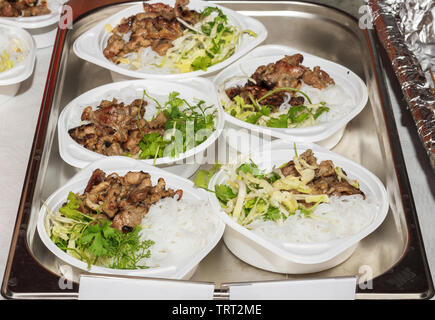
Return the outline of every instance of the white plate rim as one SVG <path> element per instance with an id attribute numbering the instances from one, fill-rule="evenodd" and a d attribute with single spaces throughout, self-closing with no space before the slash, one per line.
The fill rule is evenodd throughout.
<path id="1" fill-rule="evenodd" d="M 56 246 L 49 237 L 45 229 L 44 221 L 46 213 L 46 209 L 43 204 L 38 212 L 37 225 L 37 231 L 41 240 L 48 249 L 56 256 L 63 261 L 85 272 L 103 274 L 128 275 L 147 277 L 165 277 L 177 279 L 181 279 L 193 269 L 216 245 L 222 237 L 225 227 L 224 223 L 220 221 L 214 235 L 208 244 L 192 256 L 190 260 L 183 259 L 184 265 L 179 265 L 175 264 L 171 265 L 146 269 L 126 270 L 112 269 L 93 265 L 88 270 L 88 264 L 69 255 Z M 79 184 L 84 188 L 90 176 L 94 169 L 102 167 L 104 172 L 135 171 L 140 171 L 149 172 L 152 176 L 157 176 L 162 177 L 167 180 L 177 181 L 183 189 L 189 188 L 192 194 L 196 194 L 198 199 L 202 198 L 207 201 L 207 194 L 202 190 L 198 190 L 193 187 L 193 182 L 158 168 L 123 157 L 111 157 L 94 162 L 81 170 L 75 175 L 65 184 L 50 195 L 45 202 L 49 204 L 53 199 L 60 195 L 64 195 L 65 201 L 69 192 L 69 188 L 74 185 Z"/>

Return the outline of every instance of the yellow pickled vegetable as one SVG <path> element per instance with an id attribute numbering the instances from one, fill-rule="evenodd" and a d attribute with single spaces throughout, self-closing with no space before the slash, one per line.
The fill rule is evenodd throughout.
<path id="1" fill-rule="evenodd" d="M 3 54 L 0 54 L 0 72 L 3 72 L 10 69 L 14 66 L 14 62 L 10 59 L 10 55 L 6 51 L 3 51 Z"/>

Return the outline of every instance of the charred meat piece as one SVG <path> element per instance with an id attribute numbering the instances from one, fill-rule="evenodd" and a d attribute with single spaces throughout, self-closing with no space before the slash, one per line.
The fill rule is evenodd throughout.
<path id="1" fill-rule="evenodd" d="M 285 176 L 292 176 L 296 177 L 300 176 L 299 172 L 296 170 L 295 165 L 293 160 L 290 160 L 286 165 L 281 168 L 281 173 Z"/>
<path id="2" fill-rule="evenodd" d="M 258 100 L 267 93 L 275 89 L 288 87 L 299 90 L 303 82 L 318 89 L 323 89 L 330 85 L 334 84 L 333 79 L 324 71 L 317 66 L 313 70 L 302 65 L 304 55 L 298 54 L 293 55 L 287 55 L 283 58 L 275 62 L 260 66 L 256 70 L 251 76 L 249 81 L 243 86 L 229 87 L 226 91 L 227 96 L 231 99 L 238 95 L 244 99 L 245 103 L 251 104 L 249 95 Z M 290 94 L 290 100 L 289 102 L 291 106 L 303 105 L 305 101 L 304 96 L 299 96 L 297 92 L 290 90 L 288 91 L 279 91 L 262 99 L 259 103 L 263 105 L 278 107 L 284 102 L 287 95 Z"/>
<path id="3" fill-rule="evenodd" d="M 156 18 L 161 17 L 167 20 L 172 20 L 176 18 L 174 10 L 171 6 L 161 3 L 149 4 L 145 2 L 144 1 L 143 5 L 145 13 L 141 15 L 141 18 L 148 18 L 152 19 Z"/>
<path id="4" fill-rule="evenodd" d="M 311 149 L 307 149 L 305 152 L 300 155 L 300 158 L 305 161 L 305 162 L 311 166 L 316 166 L 317 164 L 317 160 L 313 153 Z"/>
<path id="5" fill-rule="evenodd" d="M 122 205 L 122 210 L 114 217 L 113 221 L 112 226 L 120 231 L 124 232 L 133 230 L 134 227 L 139 225 L 143 218 L 148 212 L 148 208 L 144 206 L 136 206 L 123 202 Z"/>
<path id="6" fill-rule="evenodd" d="M 52 12 L 48 9 L 46 1 L 40 1 L 39 5 L 37 0 L 0 0 L 0 16 L 8 17 L 12 17 L 25 16 L 23 17 L 37 16 L 49 14 Z"/>
<path id="7" fill-rule="evenodd" d="M 296 54 L 289 56 L 287 55 L 281 60 L 291 65 L 300 65 L 302 63 L 304 58 L 302 54 Z"/>
<path id="8" fill-rule="evenodd" d="M 116 35 L 111 36 L 108 40 L 107 46 L 106 47 L 103 52 L 103 53 L 105 57 L 110 59 L 117 56 L 121 53 L 124 48 L 125 44 L 125 42 L 122 38 L 122 37 L 116 34 Z"/>
<path id="9" fill-rule="evenodd" d="M 168 5 L 161 3 L 148 4 L 144 2 L 143 4 L 144 12 L 122 19 L 121 23 L 114 28 L 103 52 L 104 56 L 116 63 L 119 63 L 121 58 L 130 53 L 136 53 L 143 48 L 151 47 L 156 53 L 162 56 L 173 46 L 172 41 L 182 36 L 186 27 L 177 19 L 180 19 L 189 24 L 194 24 L 199 21 L 200 15 L 197 11 L 190 10 L 186 7 L 189 2 L 188 0 L 177 0 L 174 8 Z"/>
<path id="10" fill-rule="evenodd" d="M 308 149 L 298 157 L 298 160 L 304 168 L 310 168 L 314 170 L 314 178 L 306 185 L 311 189 L 311 193 L 315 195 L 323 194 L 336 196 L 347 195 L 360 194 L 365 197 L 364 193 L 360 189 L 353 186 L 344 178 L 338 176 L 334 163 L 330 160 L 322 160 L 319 165 L 311 149 Z M 283 176 L 289 176 L 300 177 L 301 175 L 296 168 L 295 162 L 291 160 L 280 169 Z"/>
<path id="11" fill-rule="evenodd" d="M 172 42 L 169 40 L 163 39 L 165 40 L 157 40 L 152 42 L 152 49 L 159 54 L 159 55 L 164 56 L 168 50 L 172 47 L 173 47 Z"/>
<path id="12" fill-rule="evenodd" d="M 285 176 L 294 176 L 296 177 L 301 176 L 300 175 L 295 166 L 295 164 L 293 160 L 291 160 L 285 165 L 281 168 L 281 173 Z M 311 149 L 308 149 L 298 157 L 301 159 L 311 166 L 317 166 L 317 159 L 315 158 L 313 153 Z"/>
<path id="13" fill-rule="evenodd" d="M 320 162 L 319 167 L 317 173 L 318 176 L 325 177 L 333 176 L 336 174 L 335 169 L 335 167 L 332 161 L 330 160 L 326 160 Z"/>
<path id="14" fill-rule="evenodd" d="M 267 89 L 271 90 L 275 88 L 286 87 L 299 88 L 301 84 L 300 79 L 304 72 L 304 68 L 298 65 L 290 64 L 283 59 L 281 59 L 275 63 L 271 63 L 266 66 L 260 66 L 251 77 L 256 81 L 257 84 L 261 85 Z"/>
<path id="15" fill-rule="evenodd" d="M 98 169 L 95 169 L 90 179 L 89 180 L 87 185 L 85 189 L 85 193 L 88 192 L 90 192 L 94 186 L 99 184 L 105 180 L 106 175 L 102 170 Z"/>
<path id="16" fill-rule="evenodd" d="M 333 79 L 324 71 L 319 68 L 321 67 L 316 66 L 313 71 L 307 68 L 306 69 L 304 73 L 302 78 L 305 83 L 318 89 L 323 89 L 327 87 L 329 85 L 333 85 L 334 83 Z"/>
<path id="17" fill-rule="evenodd" d="M 175 7 L 174 5 L 174 10 L 176 17 L 181 19 L 191 25 L 193 25 L 199 22 L 200 17 L 199 13 L 193 10 L 189 10 L 189 9 L 185 7 L 189 4 L 189 0 L 176 0 Z"/>
<path id="18" fill-rule="evenodd" d="M 130 104 L 119 103 L 115 98 L 111 101 L 103 100 L 95 111 L 90 105 L 84 109 L 81 116 L 81 120 L 89 123 L 87 123 L 71 129 L 68 132 L 72 139 L 87 149 L 104 155 L 111 156 L 126 154 L 137 155 L 140 151 L 139 143 L 144 135 L 153 132 L 157 132 L 163 136 L 167 119 L 163 112 L 159 113 L 154 120 L 148 122 L 144 118 L 147 102 L 141 99 L 136 99 Z"/>
<path id="19" fill-rule="evenodd" d="M 107 176 L 102 170 L 96 169 L 89 180 L 85 189 L 84 193 L 77 196 L 81 201 L 80 211 L 86 214 L 90 214 L 100 218 L 111 219 L 113 222 L 111 226 L 123 232 L 129 232 L 142 222 L 141 221 L 148 212 L 151 206 L 155 204 L 161 199 L 178 195 L 177 200 L 180 200 L 183 192 L 180 190 L 175 191 L 170 188 L 166 189 L 166 183 L 163 178 L 159 178 L 157 184 L 153 185 L 150 174 L 143 172 L 129 172 L 123 176 L 113 173 Z"/>
<path id="20" fill-rule="evenodd" d="M 0 1 L 0 15 L 4 17 L 18 17 L 20 14 L 19 10 L 16 9 L 10 2 L 6 1 L 2 1 L 1 3 Z"/>

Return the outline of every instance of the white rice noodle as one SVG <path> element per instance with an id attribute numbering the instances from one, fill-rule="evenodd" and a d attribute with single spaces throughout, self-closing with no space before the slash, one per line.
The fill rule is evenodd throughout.
<path id="1" fill-rule="evenodd" d="M 198 202 L 182 199 L 178 201 L 172 198 L 166 198 L 151 207 L 149 212 L 142 221 L 142 225 L 143 229 L 141 233 L 142 240 L 152 240 L 156 243 L 150 247 L 151 257 L 139 262 L 150 267 L 155 267 L 177 263 L 182 260 L 187 260 L 207 245 L 212 239 L 219 224 L 219 218 L 215 214 L 207 202 Z"/>
<path id="2" fill-rule="evenodd" d="M 131 53 L 125 56 L 126 59 L 128 59 L 129 63 L 121 63 L 116 66 L 130 70 L 134 70 L 140 72 L 144 72 L 154 74 L 168 74 L 176 72 L 176 70 L 172 70 L 169 68 L 160 66 L 162 62 L 163 57 L 158 54 L 150 47 L 140 49 L 138 53 Z"/>
<path id="3" fill-rule="evenodd" d="M 329 111 L 323 113 L 316 119 L 315 123 L 318 124 L 337 120 L 349 113 L 355 106 L 352 98 L 348 94 L 341 86 L 337 85 L 331 85 L 326 88 L 321 90 L 305 84 L 303 84 L 300 90 L 308 95 L 313 104 L 316 104 L 322 102 L 326 102 L 326 106 L 329 107 Z M 304 103 L 308 103 L 307 101 Z"/>
<path id="4" fill-rule="evenodd" d="M 290 102 L 291 97 L 290 93 L 286 92 L 285 91 L 285 96 L 286 96 L 284 100 L 281 105 L 280 105 L 278 110 L 280 111 L 284 111 L 290 109 L 291 105 L 290 107 L 289 100 Z"/>
<path id="5" fill-rule="evenodd" d="M 254 233 L 264 238 L 281 242 L 294 243 L 320 243 L 350 236 L 356 234 L 369 225 L 374 220 L 376 213 L 376 205 L 372 199 L 368 197 L 364 200 L 361 195 L 353 195 L 338 197 L 334 196 L 330 198 L 330 202 L 321 204 L 315 208 L 310 218 L 298 211 L 280 224 L 269 220 L 265 221 L 261 218 L 257 219 L 248 226 Z"/>

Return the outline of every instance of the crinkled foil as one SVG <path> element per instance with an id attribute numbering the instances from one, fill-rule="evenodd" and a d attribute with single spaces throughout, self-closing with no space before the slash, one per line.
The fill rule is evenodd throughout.
<path id="1" fill-rule="evenodd" d="M 429 156 L 433 168 L 435 169 L 435 82 L 433 77 L 435 73 L 435 0 L 370 0 L 369 4 L 374 24 L 380 40 L 387 52 L 416 125 L 418 133 Z"/>

